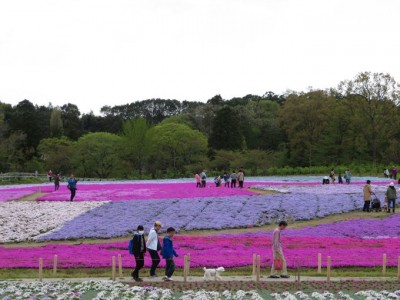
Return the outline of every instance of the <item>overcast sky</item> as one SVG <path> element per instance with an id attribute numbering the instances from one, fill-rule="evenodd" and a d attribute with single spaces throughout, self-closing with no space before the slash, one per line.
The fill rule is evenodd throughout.
<path id="1" fill-rule="evenodd" d="M 114 105 L 152 98 L 205 101 L 218 93 L 225 99 L 250 94 L 262 95 L 267 91 L 282 93 L 288 89 L 300 91 L 309 87 L 318 88 L 336 87 L 340 80 L 353 78 L 359 71 L 388 72 L 400 82 L 400 0 L 167 0 L 34 0 L 0 0 L 0 101 L 15 104 L 26 98 L 39 105 L 75 103 L 83 113 L 92 110 L 97 114 L 103 105 Z"/>

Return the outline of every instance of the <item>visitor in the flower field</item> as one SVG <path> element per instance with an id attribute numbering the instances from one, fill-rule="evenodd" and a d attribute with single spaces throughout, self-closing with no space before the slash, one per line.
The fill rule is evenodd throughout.
<path id="1" fill-rule="evenodd" d="M 196 172 L 195 177 L 196 182 L 196 186 L 197 188 L 201 188 L 201 179 L 199 174 L 197 173 L 199 172 Z"/>
<path id="2" fill-rule="evenodd" d="M 237 176 L 238 178 L 237 172 L 236 174 L 235 169 L 230 176 L 231 180 L 231 188 L 236 188 Z"/>
<path id="3" fill-rule="evenodd" d="M 53 174 L 51 170 L 49 170 L 47 174 L 49 181 L 50 183 L 52 180 Z"/>
<path id="4" fill-rule="evenodd" d="M 348 168 L 345 172 L 345 177 L 344 175 L 346 182 L 346 184 L 350 184 L 352 175 L 351 174 L 350 170 Z"/>
<path id="5" fill-rule="evenodd" d="M 331 178 L 332 184 L 335 184 L 336 178 L 335 172 L 334 169 L 332 169 L 329 176 Z"/>
<path id="6" fill-rule="evenodd" d="M 54 182 L 55 190 L 56 192 L 59 188 L 60 184 L 60 176 L 61 175 L 57 174 L 55 175 L 54 176 Z"/>
<path id="7" fill-rule="evenodd" d="M 166 261 L 165 271 L 165 275 L 162 280 L 169 281 L 173 281 L 172 276 L 175 270 L 175 268 L 174 257 L 178 257 L 178 255 L 174 249 L 173 244 L 173 237 L 175 233 L 175 229 L 172 227 L 167 228 L 167 233 L 163 240 L 163 243 L 162 256 Z"/>
<path id="8" fill-rule="evenodd" d="M 396 180 L 398 171 L 397 167 L 394 165 L 392 169 L 392 177 L 395 181 Z"/>
<path id="9" fill-rule="evenodd" d="M 328 176 L 324 176 L 322 182 L 323 185 L 328 184 L 330 184 L 330 180 L 329 180 Z"/>
<path id="10" fill-rule="evenodd" d="M 244 175 L 244 170 L 241 168 L 238 173 L 238 178 L 239 188 L 243 188 L 244 179 L 245 173 Z"/>
<path id="11" fill-rule="evenodd" d="M 200 175 L 201 179 L 201 184 L 202 182 L 201 186 L 205 188 L 206 186 L 206 181 L 207 177 L 206 172 L 207 171 L 203 170 Z"/>
<path id="12" fill-rule="evenodd" d="M 343 181 L 341 173 L 339 173 L 338 176 L 338 184 L 343 184 Z"/>
<path id="13" fill-rule="evenodd" d="M 388 169 L 386 168 L 384 171 L 384 176 L 385 178 L 389 178 L 389 176 L 390 174 Z"/>
<path id="14" fill-rule="evenodd" d="M 221 176 L 219 175 L 215 177 L 214 180 L 216 187 L 220 187 L 221 185 Z"/>
<path id="15" fill-rule="evenodd" d="M 393 182 L 391 182 L 385 194 L 388 200 L 388 203 L 387 212 L 390 213 L 391 208 L 393 213 L 395 212 L 396 199 L 397 197 L 397 192 L 396 190 Z"/>
<path id="16" fill-rule="evenodd" d="M 270 278 L 287 278 L 291 277 L 287 274 L 287 270 L 286 261 L 283 252 L 281 242 L 281 232 L 286 229 L 288 225 L 286 221 L 281 221 L 278 226 L 273 232 L 272 242 L 273 258 L 273 263 L 272 265 Z M 282 270 L 275 270 L 279 267 L 275 265 L 277 264 L 281 264 L 282 265 L 278 268 Z M 280 271 L 280 277 L 278 274 Z"/>
<path id="17" fill-rule="evenodd" d="M 140 269 L 144 266 L 144 255 L 146 251 L 146 243 L 144 235 L 144 228 L 141 224 L 137 227 L 137 231 L 134 233 L 133 240 L 133 251 L 135 259 L 136 265 L 134 270 L 131 275 L 135 281 L 141 282 L 143 280 L 139 277 L 139 273 Z"/>
<path id="18" fill-rule="evenodd" d="M 363 211 L 366 212 L 370 212 L 371 195 L 373 194 L 373 193 L 371 185 L 371 181 L 369 180 L 368 179 L 365 186 L 364 184 L 363 193 L 364 202 Z"/>
<path id="19" fill-rule="evenodd" d="M 77 184 L 78 180 L 76 179 L 75 178 L 73 174 L 71 174 L 69 180 L 68 178 L 68 183 L 67 187 L 70 191 L 70 202 L 72 202 L 76 194 L 77 186 Z"/>
<path id="20" fill-rule="evenodd" d="M 223 176 L 224 182 L 224 186 L 229 188 L 230 186 L 230 175 L 225 171 Z"/>
<path id="21" fill-rule="evenodd" d="M 161 222 L 157 221 L 156 221 L 153 228 L 150 231 L 148 236 L 147 245 L 147 249 L 151 257 L 152 261 L 152 265 L 150 269 L 150 276 L 153 277 L 157 277 L 156 273 L 155 272 L 160 262 L 160 257 L 158 253 L 161 249 L 161 246 L 158 237 L 158 232 L 161 228 L 162 226 Z"/>

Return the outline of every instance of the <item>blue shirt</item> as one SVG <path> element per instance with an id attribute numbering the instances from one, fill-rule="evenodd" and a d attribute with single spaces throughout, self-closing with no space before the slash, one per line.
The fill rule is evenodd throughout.
<path id="1" fill-rule="evenodd" d="M 165 259 L 170 259 L 174 257 L 172 256 L 178 257 L 178 256 L 173 247 L 173 242 L 169 236 L 167 236 L 169 235 L 165 236 L 163 240 L 162 257 Z"/>
<path id="2" fill-rule="evenodd" d="M 69 178 L 68 180 L 68 184 L 70 189 L 76 189 L 77 180 L 73 179 L 74 178 Z"/>

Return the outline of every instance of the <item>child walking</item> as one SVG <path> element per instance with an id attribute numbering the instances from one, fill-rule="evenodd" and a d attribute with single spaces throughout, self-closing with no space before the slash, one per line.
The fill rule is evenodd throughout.
<path id="1" fill-rule="evenodd" d="M 175 251 L 173 245 L 173 237 L 175 233 L 175 229 L 173 227 L 169 227 L 167 230 L 167 234 L 164 238 L 163 240 L 162 257 L 166 260 L 165 275 L 163 278 L 164 281 L 173 281 L 172 276 L 175 270 L 174 256 L 178 258 L 178 254 Z"/>

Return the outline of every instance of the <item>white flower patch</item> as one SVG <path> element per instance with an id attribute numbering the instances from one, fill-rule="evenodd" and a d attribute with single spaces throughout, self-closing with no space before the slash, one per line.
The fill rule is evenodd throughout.
<path id="1" fill-rule="evenodd" d="M 28 201 L 24 201 L 18 202 L 14 201 L 10 202 L 0 203 L 0 233 L 0 243 L 17 242 L 34 240 L 42 235 L 58 229 L 62 227 L 64 223 L 92 209 L 104 205 L 107 201 L 85 202 L 42 202 L 40 203 Z"/>

